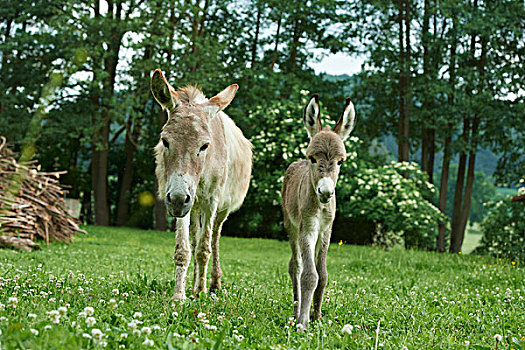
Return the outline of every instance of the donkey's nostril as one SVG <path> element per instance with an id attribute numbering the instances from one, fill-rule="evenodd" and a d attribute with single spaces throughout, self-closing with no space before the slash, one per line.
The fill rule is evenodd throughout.
<path id="1" fill-rule="evenodd" d="M 171 202 L 170 192 L 169 194 L 168 192 L 167 197 L 167 201 L 170 202 Z"/>
<path id="2" fill-rule="evenodd" d="M 189 203 L 191 198 L 189 195 L 187 195 L 185 200 L 185 204 Z"/>

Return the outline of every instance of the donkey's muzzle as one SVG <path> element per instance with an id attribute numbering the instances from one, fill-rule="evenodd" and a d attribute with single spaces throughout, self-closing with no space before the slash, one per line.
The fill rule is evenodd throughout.
<path id="1" fill-rule="evenodd" d="M 192 196 L 188 193 L 172 193 L 168 192 L 166 196 L 166 205 L 169 215 L 175 217 L 184 217 L 188 213 L 192 206 Z"/>
<path id="2" fill-rule="evenodd" d="M 320 179 L 317 185 L 317 191 L 316 189 L 318 199 L 322 204 L 326 204 L 330 202 L 335 193 L 335 185 L 332 179 L 328 177 L 322 177 L 324 178 Z"/>

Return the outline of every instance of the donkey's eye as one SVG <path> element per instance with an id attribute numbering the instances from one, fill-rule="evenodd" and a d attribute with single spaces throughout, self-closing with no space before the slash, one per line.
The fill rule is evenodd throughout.
<path id="1" fill-rule="evenodd" d="M 207 143 L 202 146 L 201 147 L 199 151 L 202 152 L 203 152 L 208 148 L 209 144 L 210 143 Z"/>
<path id="2" fill-rule="evenodd" d="M 161 139 L 161 140 L 165 148 L 169 149 L 169 145 L 168 141 L 164 138 Z"/>
<path id="3" fill-rule="evenodd" d="M 317 160 L 312 156 L 310 156 L 309 159 L 312 164 L 318 163 L 317 162 Z"/>
<path id="4" fill-rule="evenodd" d="M 340 165 L 344 162 L 343 161 L 342 159 L 338 161 L 337 164 Z"/>

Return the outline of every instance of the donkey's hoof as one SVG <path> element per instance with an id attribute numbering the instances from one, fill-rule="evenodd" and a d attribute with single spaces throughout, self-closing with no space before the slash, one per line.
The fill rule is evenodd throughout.
<path id="1" fill-rule="evenodd" d="M 312 321 L 319 321 L 321 319 L 322 315 L 321 313 L 312 313 L 310 319 Z"/>
<path id="2" fill-rule="evenodd" d="M 296 331 L 299 333 L 305 332 L 308 327 L 308 322 L 303 322 L 305 323 L 297 323 L 296 327 Z"/>
<path id="3" fill-rule="evenodd" d="M 221 290 L 221 282 L 220 280 L 216 281 L 212 280 L 210 284 L 210 291 L 217 291 Z"/>

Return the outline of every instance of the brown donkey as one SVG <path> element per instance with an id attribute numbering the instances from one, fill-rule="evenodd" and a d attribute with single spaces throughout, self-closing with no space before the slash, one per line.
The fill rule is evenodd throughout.
<path id="1" fill-rule="evenodd" d="M 316 93 L 310 100 L 304 111 L 304 123 L 310 139 L 306 152 L 307 160 L 301 160 L 293 163 L 288 167 L 283 181 L 282 194 L 282 202 L 285 227 L 289 234 L 292 255 L 289 265 L 289 272 L 292 280 L 294 300 L 294 316 L 298 323 L 305 328 L 308 324 L 311 304 L 313 299 L 313 307 L 312 320 L 320 319 L 322 299 L 327 280 L 326 259 L 336 207 L 335 188 L 341 163 L 346 159 L 346 151 L 343 142 L 350 134 L 355 124 L 355 112 L 353 104 L 348 97 L 342 116 L 333 130 L 322 129 L 318 97 Z"/>
<path id="2" fill-rule="evenodd" d="M 174 300 L 185 300 L 185 282 L 190 259 L 193 253 L 194 270 L 193 293 L 197 295 L 202 291 L 206 292 L 207 267 L 211 253 L 213 253 L 210 289 L 220 289 L 222 273 L 219 260 L 219 239 L 223 223 L 230 213 L 240 208 L 248 190 L 252 166 L 252 146 L 232 120 L 222 110 L 231 103 L 238 88 L 236 84 L 231 85 L 215 96 L 208 100 L 198 88 L 189 86 L 176 91 L 167 81 L 159 68 L 152 75 L 151 88 L 154 97 L 163 108 L 168 111 L 168 120 L 162 129 L 159 142 L 155 149 L 156 155 L 156 174 L 159 187 L 158 196 L 165 201 L 169 215 L 177 218 L 176 246 L 174 259 L 176 264 Z"/>

